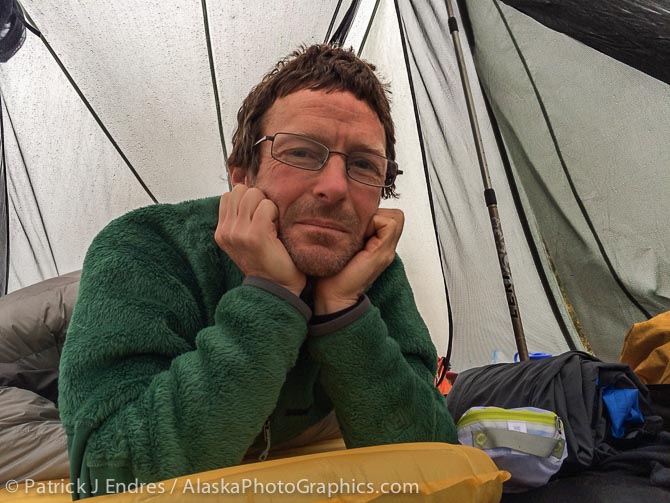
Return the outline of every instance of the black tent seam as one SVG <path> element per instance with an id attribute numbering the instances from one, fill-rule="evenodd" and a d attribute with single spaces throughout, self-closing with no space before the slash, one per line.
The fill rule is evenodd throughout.
<path id="1" fill-rule="evenodd" d="M 41 32 L 28 23 L 27 22 L 24 24 L 28 31 L 29 31 L 39 37 L 41 36 Z"/>
<path id="2" fill-rule="evenodd" d="M 515 207 L 537 272 L 554 316 L 560 328 L 566 342 L 570 350 L 574 351 L 578 350 L 576 345 L 570 334 L 565 320 L 560 311 L 556 297 L 552 291 L 544 268 L 542 264 L 537 244 L 532 234 L 525 210 L 521 200 L 518 188 L 509 157 L 503 141 L 499 126 L 488 97 L 486 93 L 482 93 L 495 138 L 508 182 Z"/>
<path id="3" fill-rule="evenodd" d="M 38 30 L 40 38 L 47 49 L 52 56 L 71 85 L 80 98 L 112 145 L 119 154 L 136 179 L 154 203 L 158 203 L 158 201 L 148 187 L 125 154 L 105 126 L 91 105 L 62 62 L 46 39 Z M 36 25 L 27 12 L 23 11 L 30 24 Z"/>
<path id="4" fill-rule="evenodd" d="M 328 43 L 331 35 L 332 29 L 333 27 L 341 6 L 342 0 L 338 0 L 338 2 L 332 17 L 325 37 L 323 43 Z"/>
<path id="5" fill-rule="evenodd" d="M 438 254 L 440 261 L 447 305 L 447 310 L 449 326 L 449 340 L 446 354 L 447 368 L 451 367 L 451 358 L 454 335 L 454 324 L 449 292 L 444 264 L 444 259 L 442 253 L 441 242 L 438 231 L 436 217 L 428 167 L 418 107 L 416 102 L 416 98 L 413 80 L 410 68 L 408 52 L 406 44 L 404 29 L 404 25 L 397 0 L 394 1 L 404 58 L 409 84 L 417 129 L 417 133 L 420 147 L 429 204 L 437 246 Z"/>
<path id="6" fill-rule="evenodd" d="M 30 32 L 39 37 L 41 37 L 41 32 L 34 27 L 29 23 L 26 21 L 24 21 L 24 25 Z"/>
<path id="7" fill-rule="evenodd" d="M 356 56 L 360 57 L 362 53 L 370 31 L 373 23 L 375 19 L 380 2 L 380 0 L 376 0 L 375 6 L 374 7 L 364 35 L 359 49 Z"/>
<path id="8" fill-rule="evenodd" d="M 228 158 L 221 116 L 221 109 L 215 68 L 209 26 L 206 0 L 201 0 L 203 15 L 206 40 L 208 55 L 211 76 L 215 101 L 218 125 L 222 151 L 224 158 L 224 170 L 227 177 L 228 171 L 227 166 Z M 229 189 L 230 187 L 230 179 L 229 181 Z"/>
<path id="9" fill-rule="evenodd" d="M 335 43 L 337 45 L 343 45 L 347 37 L 357 13 L 360 2 L 360 0 L 352 0 L 351 4 L 344 16 L 340 24 L 330 40 L 331 44 Z"/>
<path id="10" fill-rule="evenodd" d="M 4 285 L 2 295 L 6 295 L 8 291 L 9 268 L 10 258 L 10 243 L 9 220 L 9 203 L 7 181 L 7 168 L 5 150 L 4 117 L 2 93 L 0 93 L 0 131 L 1 155 L 0 164 L 2 168 L 4 195 L 6 235 L 5 237 L 6 241 L 4 281 Z"/>
<path id="11" fill-rule="evenodd" d="M 14 136 L 19 154 L 25 171 L 26 178 L 32 194 L 44 234 L 51 256 L 56 273 L 57 276 L 61 276 L 60 275 L 53 250 L 46 227 L 44 220 L 28 170 L 26 161 L 20 144 L 18 135 L 14 126 L 9 110 L 6 106 L 6 99 L 5 104 L 8 121 Z M 17 214 L 18 217 L 18 211 L 15 210 Z"/>
<path id="12" fill-rule="evenodd" d="M 510 36 L 510 38 L 525 69 L 527 76 L 532 86 L 557 154 L 563 171 L 566 177 L 572 193 L 586 223 L 597 245 L 601 255 L 610 272 L 610 274 L 624 294 L 637 309 L 648 319 L 652 317 L 650 313 L 644 308 L 625 286 L 615 270 L 608 256 L 586 209 L 577 191 L 571 176 L 567 168 L 560 149 L 552 126 L 542 99 L 524 57 L 521 53 L 520 48 L 502 11 L 497 0 L 492 0 Z"/>

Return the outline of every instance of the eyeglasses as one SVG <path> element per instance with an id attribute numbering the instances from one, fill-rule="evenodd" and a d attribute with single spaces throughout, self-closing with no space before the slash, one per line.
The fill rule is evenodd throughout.
<path id="1" fill-rule="evenodd" d="M 265 141 L 271 141 L 271 155 L 273 159 L 296 168 L 313 171 L 319 171 L 325 166 L 331 154 L 339 154 L 344 156 L 346 160 L 346 172 L 348 177 L 355 181 L 366 185 L 383 188 L 392 186 L 397 176 L 403 173 L 398 167 L 396 162 L 375 154 L 363 152 L 344 153 L 330 150 L 324 145 L 310 138 L 297 134 L 280 132 L 273 135 L 264 136 L 254 143 L 254 147 Z"/>

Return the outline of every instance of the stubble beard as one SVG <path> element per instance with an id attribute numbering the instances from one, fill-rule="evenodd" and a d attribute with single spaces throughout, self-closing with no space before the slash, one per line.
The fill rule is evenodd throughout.
<path id="1" fill-rule="evenodd" d="M 339 206 L 326 206 L 297 201 L 288 208 L 279 225 L 279 238 L 285 246 L 297 269 L 308 276 L 317 277 L 329 277 L 338 274 L 363 247 L 363 240 L 360 236 L 360 222 L 356 214 Z M 336 221 L 351 231 L 338 239 L 331 235 L 317 232 L 296 236 L 293 227 L 294 222 L 306 218 L 321 218 Z"/>

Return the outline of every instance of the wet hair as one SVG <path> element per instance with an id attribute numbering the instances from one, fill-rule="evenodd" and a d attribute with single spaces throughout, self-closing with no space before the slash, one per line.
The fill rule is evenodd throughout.
<path id="1" fill-rule="evenodd" d="M 358 99 L 366 103 L 377 115 L 385 131 L 386 157 L 395 161 L 395 132 L 390 110 L 390 92 L 388 84 L 382 83 L 375 73 L 376 67 L 356 56 L 352 49 L 346 49 L 326 44 L 319 44 L 310 46 L 303 46 L 278 62 L 272 70 L 264 76 L 260 83 L 254 87 L 244 100 L 237 114 L 237 127 L 232 137 L 233 148 L 228 160 L 229 166 L 241 167 L 254 177 L 258 173 L 259 157 L 258 150 L 252 146 L 260 138 L 265 114 L 278 99 L 304 89 L 312 90 L 339 91 L 349 92 Z M 382 198 L 396 197 L 395 186 L 382 189 Z"/>

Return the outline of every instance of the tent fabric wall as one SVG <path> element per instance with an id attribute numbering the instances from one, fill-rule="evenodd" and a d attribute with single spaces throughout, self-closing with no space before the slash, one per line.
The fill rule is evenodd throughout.
<path id="1" fill-rule="evenodd" d="M 133 1 L 83 3 L 76 0 L 22 0 L 22 5 L 49 45 L 30 32 L 21 50 L 0 69 L 9 225 L 9 291 L 79 268 L 92 237 L 110 220 L 138 206 L 221 194 L 228 189 L 225 162 L 240 101 L 273 63 L 300 45 L 323 41 L 345 15 L 352 1 L 265 0 Z M 668 86 L 542 25 L 500 1 L 466 1 L 475 39 L 476 70 L 463 35 L 471 82 L 481 79 L 502 134 L 513 175 L 507 175 L 481 91 L 476 84 L 474 91 L 529 349 L 554 353 L 582 347 L 561 296 L 559 280 L 598 356 L 615 360 L 627 327 L 645 317 L 628 296 L 632 297 L 650 314 L 669 308 L 668 239 L 663 208 L 667 208 L 669 99 Z M 443 0 L 362 0 L 346 38 L 391 81 L 398 138 L 398 159 L 406 173 L 397 181 L 401 199 L 383 204 L 403 208 L 408 220 L 400 247 L 418 303 L 440 353 L 446 352 L 450 329 L 453 333 L 452 363 L 457 371 L 490 362 L 495 349 L 510 357 L 515 350 L 507 306 L 486 208 Z M 630 295 L 612 278 L 613 269 Z"/>
<path id="2" fill-rule="evenodd" d="M 625 334 L 631 325 L 670 308 L 670 235 L 667 231 L 667 210 L 670 206 L 670 143 L 670 86 L 545 26 L 500 1 L 467 1 L 476 46 L 474 53 L 480 78 L 491 101 L 508 152 L 523 205 L 537 237 L 552 260 L 567 297 L 595 354 L 606 360 L 617 360 Z"/>

